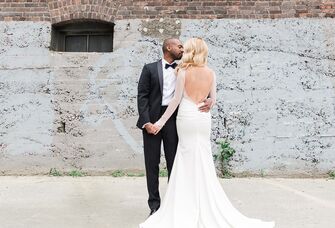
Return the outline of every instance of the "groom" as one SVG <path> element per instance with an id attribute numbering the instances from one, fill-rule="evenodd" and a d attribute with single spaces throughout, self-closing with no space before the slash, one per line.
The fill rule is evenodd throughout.
<path id="1" fill-rule="evenodd" d="M 144 65 L 138 84 L 138 92 L 137 101 L 139 116 L 137 126 L 142 130 L 143 136 L 144 152 L 147 186 L 149 196 L 148 203 L 151 210 L 150 215 L 156 212 L 160 206 L 159 181 L 159 167 L 161 152 L 161 142 L 163 141 L 164 150 L 168 173 L 168 179 L 170 176 L 177 148 L 178 138 L 176 127 L 176 121 L 177 109 L 157 135 L 153 134 L 156 130 L 154 124 L 162 115 L 165 111 L 174 94 L 176 80 L 175 69 L 177 65 L 176 60 L 181 60 L 183 53 L 183 46 L 179 39 L 173 38 L 164 40 L 162 49 L 163 51 L 163 59 L 155 62 Z M 209 111 L 211 103 L 210 99 L 207 99 L 204 106 L 200 107 L 200 111 Z"/>

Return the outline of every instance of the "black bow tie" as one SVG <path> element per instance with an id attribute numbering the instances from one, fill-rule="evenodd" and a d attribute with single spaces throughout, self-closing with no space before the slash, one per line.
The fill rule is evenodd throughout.
<path id="1" fill-rule="evenodd" d="M 168 69 L 170 67 L 174 69 L 176 68 L 177 64 L 175 61 L 174 63 L 170 64 L 166 63 L 165 65 L 165 69 Z"/>

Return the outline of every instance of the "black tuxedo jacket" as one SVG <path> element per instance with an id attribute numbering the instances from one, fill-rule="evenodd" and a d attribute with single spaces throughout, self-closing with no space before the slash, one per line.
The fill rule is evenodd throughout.
<path id="1" fill-rule="evenodd" d="M 161 117 L 162 96 L 163 92 L 163 79 L 162 60 L 144 65 L 139 81 L 138 85 L 138 89 L 137 104 L 138 108 L 139 118 L 137 122 L 137 127 L 142 128 L 144 124 L 149 122 L 154 123 Z"/>

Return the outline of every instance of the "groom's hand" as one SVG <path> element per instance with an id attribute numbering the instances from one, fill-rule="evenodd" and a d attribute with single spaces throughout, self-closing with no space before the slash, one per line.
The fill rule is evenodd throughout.
<path id="1" fill-rule="evenodd" d="M 212 104 L 212 99 L 208 98 L 202 101 L 203 103 L 204 104 L 200 106 L 199 109 L 201 112 L 209 112 L 210 108 L 211 110 Z"/>
<path id="2" fill-rule="evenodd" d="M 156 130 L 153 124 L 151 123 L 147 123 L 145 126 L 145 128 L 148 134 L 154 134 Z"/>

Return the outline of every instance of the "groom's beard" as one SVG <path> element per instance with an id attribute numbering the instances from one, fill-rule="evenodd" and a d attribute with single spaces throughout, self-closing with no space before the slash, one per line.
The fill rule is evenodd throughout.
<path id="1" fill-rule="evenodd" d="M 179 54 L 173 53 L 171 53 L 174 60 L 180 60 L 182 58 L 183 54 L 184 53 L 177 53 Z"/>

